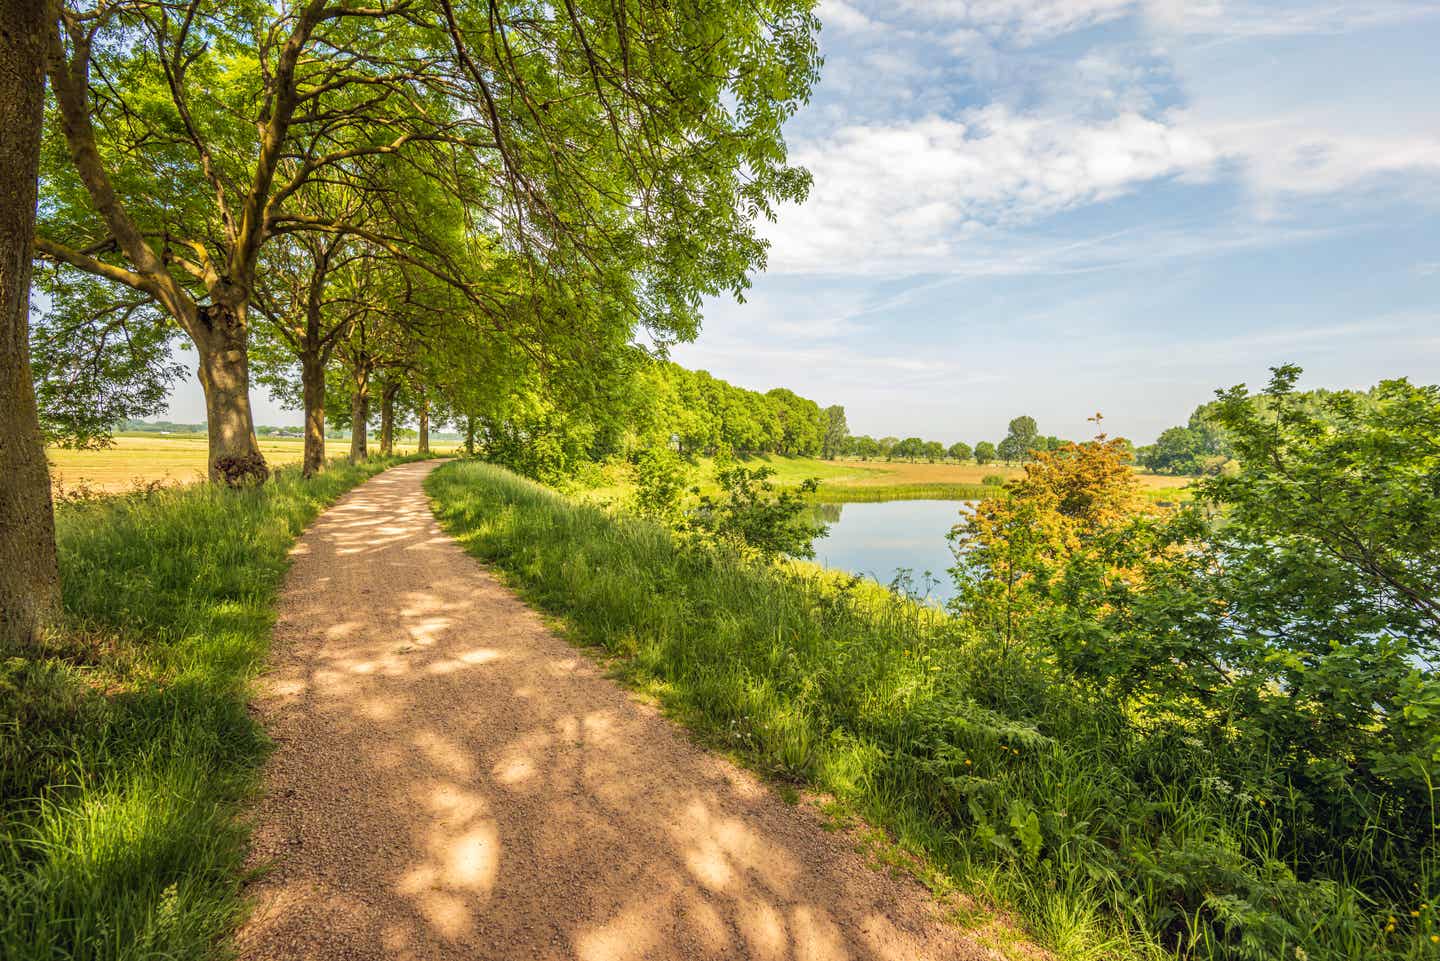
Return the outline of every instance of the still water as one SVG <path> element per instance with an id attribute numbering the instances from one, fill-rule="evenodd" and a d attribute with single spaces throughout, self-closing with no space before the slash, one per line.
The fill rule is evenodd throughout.
<path id="1" fill-rule="evenodd" d="M 917 595 L 928 595 L 932 601 L 946 602 L 954 593 L 948 570 L 955 563 L 946 536 L 970 502 L 947 500 L 910 500 L 900 501 L 817 505 L 818 520 L 830 526 L 827 535 L 814 541 L 816 560 L 828 567 L 861 574 L 888 585 L 903 571 L 910 571 L 910 590 Z"/>

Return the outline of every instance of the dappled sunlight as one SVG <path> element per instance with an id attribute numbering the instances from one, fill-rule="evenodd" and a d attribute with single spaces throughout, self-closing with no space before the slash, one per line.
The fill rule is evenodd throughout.
<path id="1" fill-rule="evenodd" d="M 243 958 L 346 958 L 342 945 L 367 945 L 364 956 L 393 958 L 754 959 L 966 957 L 956 937 L 915 936 L 935 913 L 912 889 L 867 877 L 849 841 L 820 831 L 809 808 L 783 805 L 754 777 L 686 742 L 654 709 L 635 703 L 443 535 L 427 511 L 404 508 L 424 501 L 417 485 L 427 465 L 394 469 L 316 523 L 298 549 L 277 627 L 279 662 L 267 680 L 262 708 L 280 748 L 270 766 L 256 853 L 275 868 L 254 885 L 260 908 L 241 940 Z M 900 910 L 906 922 L 884 922 Z"/>

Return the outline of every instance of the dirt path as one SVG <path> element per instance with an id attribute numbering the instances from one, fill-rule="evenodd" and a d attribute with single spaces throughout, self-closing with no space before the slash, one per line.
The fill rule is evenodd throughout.
<path id="1" fill-rule="evenodd" d="M 269 764 L 255 841 L 257 863 L 272 866 L 250 889 L 257 908 L 238 938 L 245 959 L 676 959 L 970 959 L 990 956 L 945 922 L 922 888 L 867 868 L 850 839 L 823 831 L 810 807 L 787 805 L 747 773 L 691 744 L 672 724 L 630 697 L 560 638 L 437 527 L 420 484 L 434 462 L 396 467 L 350 493 L 316 522 L 299 542 L 281 602 L 273 673 L 264 680 L 259 708 L 279 747 Z"/>

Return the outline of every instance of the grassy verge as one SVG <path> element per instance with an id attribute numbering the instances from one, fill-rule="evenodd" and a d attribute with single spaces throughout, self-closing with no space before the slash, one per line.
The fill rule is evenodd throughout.
<path id="1" fill-rule="evenodd" d="M 992 645 L 964 633 L 954 620 L 865 584 L 791 565 L 759 567 L 679 547 L 664 529 L 575 502 L 494 466 L 460 462 L 433 473 L 426 484 L 443 524 L 475 555 L 504 571 L 532 604 L 560 617 L 575 641 L 604 648 L 624 680 L 652 694 L 693 730 L 775 777 L 818 787 L 922 858 L 932 883 L 951 884 L 1020 916 L 1035 938 L 1064 958 L 1431 958 L 1430 930 L 1403 935 L 1347 880 L 1286 860 L 1274 803 L 1231 792 L 1204 748 L 1148 735 L 1139 706 L 1100 699 L 1043 664 L 1019 664 L 1000 672 Z"/>
<path id="2" fill-rule="evenodd" d="M 220 955 L 222 939 L 237 919 L 245 833 L 234 815 L 252 787 L 266 748 L 263 733 L 247 712 L 248 683 L 264 663 L 277 590 L 294 540 L 309 521 L 338 495 L 397 461 L 374 461 L 358 466 L 335 463 L 317 479 L 303 480 L 295 469 L 282 469 L 261 489 L 230 493 L 203 484 L 66 505 L 57 514 L 65 623 L 42 646 L 10 653 L 0 661 L 0 956 L 7 959 L 196 958 Z"/>

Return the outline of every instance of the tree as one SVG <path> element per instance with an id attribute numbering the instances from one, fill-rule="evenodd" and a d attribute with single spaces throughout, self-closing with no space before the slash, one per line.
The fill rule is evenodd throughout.
<path id="1" fill-rule="evenodd" d="M 1007 437 L 1000 443 L 998 450 L 1002 458 L 1008 462 L 1028 461 L 1036 449 L 1039 436 L 1036 421 L 1031 417 L 1023 415 L 1009 421 Z"/>
<path id="2" fill-rule="evenodd" d="M 969 460 L 972 455 L 972 450 L 969 444 L 962 442 L 956 442 L 949 447 L 947 452 L 950 457 L 958 462 L 963 462 Z"/>
<path id="3" fill-rule="evenodd" d="M 54 14 L 49 4 L 27 0 L 0 0 L 0 145 L 0 289 L 0 478 L 0 650 L 32 640 L 56 614 L 59 604 L 59 582 L 50 483 L 29 366 L 29 293 L 32 264 L 31 245 L 37 209 L 37 176 L 45 95 L 48 18 Z"/>
<path id="4" fill-rule="evenodd" d="M 822 447 L 822 452 L 825 459 L 833 460 L 843 452 L 849 433 L 844 406 L 834 405 L 824 409 L 825 426 Z"/>
<path id="5" fill-rule="evenodd" d="M 944 459 L 946 452 L 945 448 L 939 441 L 930 441 L 923 444 L 923 454 L 931 464 Z"/>
<path id="6" fill-rule="evenodd" d="M 1110 530 L 1130 522 L 1143 506 L 1135 476 L 1123 463 L 1121 446 L 1101 434 L 1089 443 L 1068 445 L 1057 452 L 1040 452 L 1027 466 L 1024 478 L 1009 485 L 1010 497 L 982 500 L 950 534 L 958 556 L 966 559 L 952 570 L 960 590 L 955 607 L 997 643 L 1003 657 L 1044 640 L 1046 631 L 1031 624 L 1047 623 L 1052 589 L 1074 557 L 1094 554 Z"/>
<path id="7" fill-rule="evenodd" d="M 1007 435 L 996 447 L 997 456 L 1007 464 L 1012 464 L 1024 460 L 1025 454 L 1020 441 L 1012 435 Z"/>
<path id="8" fill-rule="evenodd" d="M 907 437 L 894 445 L 890 452 L 893 456 L 913 460 L 924 455 L 924 441 L 918 437 Z"/>
<path id="9" fill-rule="evenodd" d="M 850 437 L 849 451 L 851 455 L 867 461 L 872 458 L 880 456 L 881 450 L 879 443 L 872 437 L 865 435 Z"/>
<path id="10" fill-rule="evenodd" d="M 877 442 L 881 452 L 888 462 L 894 455 L 894 448 L 899 442 L 898 438 L 891 436 L 887 436 L 879 439 Z"/>
<path id="11" fill-rule="evenodd" d="M 991 463 L 996 460 L 998 452 L 995 445 L 988 441 L 981 441 L 976 444 L 974 450 L 974 456 L 978 465 L 985 465 Z"/>

